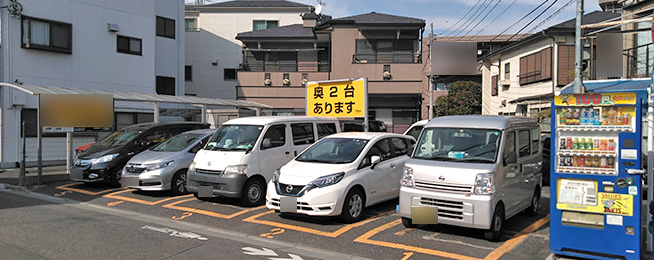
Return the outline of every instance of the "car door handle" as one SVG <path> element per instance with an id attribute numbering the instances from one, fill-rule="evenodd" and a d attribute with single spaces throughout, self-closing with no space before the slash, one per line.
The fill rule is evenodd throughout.
<path id="1" fill-rule="evenodd" d="M 393 164 L 390 164 L 391 169 L 392 168 L 396 168 L 396 164 L 395 163 L 391 163 Z"/>
<path id="2" fill-rule="evenodd" d="M 130 152 L 126 154 L 129 156 L 134 155 L 134 152 Z"/>
<path id="3" fill-rule="evenodd" d="M 294 156 L 297 156 L 297 151 L 294 151 Z"/>
<path id="4" fill-rule="evenodd" d="M 285 154 L 290 154 L 290 151 L 286 151 Z"/>

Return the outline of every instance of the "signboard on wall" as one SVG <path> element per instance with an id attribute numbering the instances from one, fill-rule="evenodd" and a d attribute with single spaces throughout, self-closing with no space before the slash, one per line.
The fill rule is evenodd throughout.
<path id="1" fill-rule="evenodd" d="M 315 82 L 308 82 L 306 85 L 306 115 L 310 116 L 333 117 L 365 117 L 367 109 L 367 80 L 364 78 L 349 80 L 335 80 Z"/>
<path id="2" fill-rule="evenodd" d="M 110 132 L 113 125 L 113 112 L 114 108 L 113 95 L 109 94 L 40 94 L 40 107 L 39 111 L 41 124 L 44 132 Z"/>
<path id="3" fill-rule="evenodd" d="M 431 75 L 478 75 L 477 56 L 477 42 L 447 42 L 435 41 L 431 43 L 430 52 L 432 62 L 431 65 Z"/>

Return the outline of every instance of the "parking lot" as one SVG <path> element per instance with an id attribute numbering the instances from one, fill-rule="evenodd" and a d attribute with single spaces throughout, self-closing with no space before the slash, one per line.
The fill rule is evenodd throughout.
<path id="1" fill-rule="evenodd" d="M 239 206 L 238 200 L 215 198 L 211 201 L 201 201 L 190 195 L 172 196 L 167 192 L 146 192 L 125 188 L 112 188 L 104 185 L 73 182 L 66 181 L 30 188 L 35 192 L 99 206 L 123 210 L 206 226 L 207 228 L 240 233 L 263 238 L 365 258 L 378 259 L 546 259 L 549 255 L 549 189 L 544 189 L 541 198 L 541 207 L 536 217 L 529 217 L 522 213 L 508 219 L 504 234 L 500 242 L 490 242 L 484 239 L 483 233 L 478 230 L 450 226 L 434 225 L 426 225 L 415 228 L 405 228 L 395 210 L 398 200 L 393 200 L 365 209 L 363 220 L 352 224 L 346 224 L 335 218 L 320 218 L 291 215 L 280 215 L 264 206 L 248 208 Z"/>

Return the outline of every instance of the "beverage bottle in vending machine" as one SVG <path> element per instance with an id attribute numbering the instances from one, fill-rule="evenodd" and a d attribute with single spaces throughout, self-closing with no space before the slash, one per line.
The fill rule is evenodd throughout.
<path id="1" fill-rule="evenodd" d="M 573 145 L 572 149 L 577 150 L 579 150 L 580 149 L 579 144 L 579 138 L 574 138 L 573 141 Z"/>
<path id="2" fill-rule="evenodd" d="M 608 139 L 603 138 L 602 140 L 601 138 L 601 149 L 599 150 L 603 151 L 607 151 L 608 149 Z"/>
<path id="3" fill-rule="evenodd" d="M 614 162 L 615 162 L 615 158 L 611 157 L 608 157 L 607 160 L 607 168 L 613 168 L 615 167 Z"/>
<path id="4" fill-rule="evenodd" d="M 631 125 L 631 117 L 630 113 L 626 112 L 628 113 L 624 113 L 623 118 L 623 125 Z"/>
<path id="5" fill-rule="evenodd" d="M 575 125 L 579 125 L 580 123 L 580 113 L 581 113 L 579 108 L 575 108 L 573 112 L 574 123 Z"/>
<path id="6" fill-rule="evenodd" d="M 609 139 L 608 142 L 608 150 L 611 151 L 615 151 L 615 143 L 614 139 Z"/>
<path id="7" fill-rule="evenodd" d="M 594 125 L 601 125 L 601 117 L 599 108 L 594 108 L 595 112 L 594 110 Z"/>
<path id="8" fill-rule="evenodd" d="M 580 125 L 587 125 L 588 120 L 587 119 L 587 110 L 586 108 L 582 108 L 580 111 L 580 118 L 579 116 L 580 121 Z"/>
<path id="9" fill-rule="evenodd" d="M 619 107 L 617 108 L 616 109 L 616 121 L 615 125 L 622 125 L 623 121 L 623 118 L 622 109 L 623 108 Z"/>
<path id="10" fill-rule="evenodd" d="M 567 137 L 566 140 L 566 149 L 568 150 L 572 150 L 573 148 L 573 142 L 572 137 Z"/>
<path id="11" fill-rule="evenodd" d="M 607 157 L 601 157 L 600 160 L 600 168 L 607 168 L 608 166 Z"/>
<path id="12" fill-rule="evenodd" d="M 586 148 L 586 143 L 587 143 L 585 138 L 581 138 L 579 145 L 579 149 L 581 150 L 585 150 Z"/>
<path id="13" fill-rule="evenodd" d="M 565 125 L 567 124 L 566 120 L 567 121 L 566 109 L 562 108 L 564 109 L 559 109 L 559 121 L 560 125 Z"/>
<path id="14" fill-rule="evenodd" d="M 587 115 L 587 125 L 594 125 L 594 117 L 595 119 L 594 113 L 594 109 L 592 108 L 588 108 Z"/>
<path id="15" fill-rule="evenodd" d="M 561 150 L 565 150 L 567 148 L 566 143 L 566 139 L 567 138 L 564 137 L 560 138 L 560 144 L 559 146 Z"/>
<path id="16" fill-rule="evenodd" d="M 614 107 L 610 107 L 608 113 L 608 125 L 615 125 L 616 123 L 616 109 Z"/>
<path id="17" fill-rule="evenodd" d="M 589 150 L 593 150 L 593 144 L 594 146 L 593 139 L 589 137 L 587 140 L 586 149 Z"/>
<path id="18" fill-rule="evenodd" d="M 577 157 L 576 155 L 572 157 L 572 165 L 570 166 L 577 167 L 578 167 L 578 155 Z"/>
<path id="19" fill-rule="evenodd" d="M 594 142 L 593 146 L 594 150 L 600 150 L 600 146 L 601 140 L 598 138 L 596 138 L 593 140 Z"/>
<path id="20" fill-rule="evenodd" d="M 586 166 L 585 157 L 586 156 L 578 156 L 578 160 L 577 161 L 578 165 L 576 166 L 580 167 L 584 167 Z"/>

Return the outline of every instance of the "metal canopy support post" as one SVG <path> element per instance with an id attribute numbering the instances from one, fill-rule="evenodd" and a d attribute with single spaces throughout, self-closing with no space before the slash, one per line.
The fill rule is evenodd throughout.
<path id="1" fill-rule="evenodd" d="M 261 114 L 261 108 L 258 108 L 257 106 L 256 111 L 256 116 L 260 116 Z"/>
<path id="2" fill-rule="evenodd" d="M 154 119 L 154 123 L 158 123 L 160 122 L 159 115 L 159 107 L 158 102 L 146 102 L 152 104 L 153 106 Z"/>
<path id="3" fill-rule="evenodd" d="M 66 135 L 67 146 L 66 147 L 66 172 L 70 177 L 70 168 L 72 167 L 73 155 L 72 156 L 73 150 L 73 133 L 69 132 L 67 132 Z"/>
<path id="4" fill-rule="evenodd" d="M 205 104 L 203 104 L 201 108 L 201 121 L 202 123 L 206 123 L 207 121 L 207 108 Z"/>
<path id="5" fill-rule="evenodd" d="M 41 110 L 40 101 L 40 95 L 38 95 L 38 99 L 37 120 L 37 127 L 38 147 L 37 151 L 38 157 L 38 166 L 37 185 L 41 187 L 42 166 L 42 130 L 40 114 Z"/>

